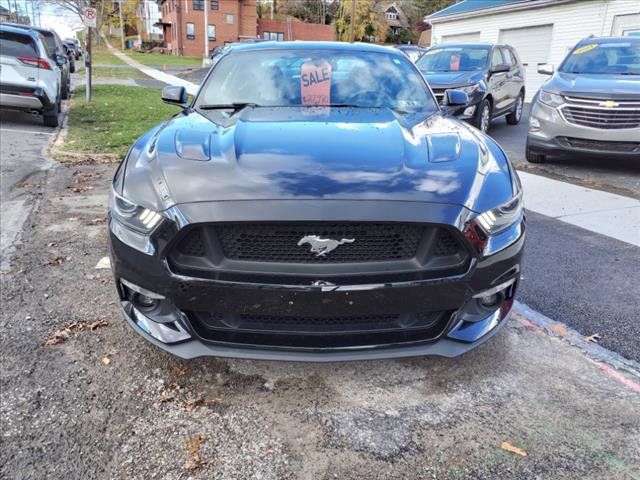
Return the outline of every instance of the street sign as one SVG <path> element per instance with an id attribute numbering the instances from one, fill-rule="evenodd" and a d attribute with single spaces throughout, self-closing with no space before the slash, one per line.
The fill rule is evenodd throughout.
<path id="1" fill-rule="evenodd" d="M 96 28 L 96 24 L 97 12 L 95 8 L 87 7 L 86 6 L 83 10 L 83 21 L 85 26 L 92 27 Z"/>

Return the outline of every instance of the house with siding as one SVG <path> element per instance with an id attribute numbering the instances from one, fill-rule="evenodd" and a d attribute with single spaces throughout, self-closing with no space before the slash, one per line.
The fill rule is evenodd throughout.
<path id="1" fill-rule="evenodd" d="M 464 0 L 428 16 L 424 20 L 432 25 L 431 44 L 480 42 L 509 44 L 515 48 L 526 70 L 526 81 L 527 100 L 528 102 L 548 77 L 537 73 L 538 65 L 549 63 L 558 66 L 573 46 L 582 39 L 591 36 L 640 36 L 640 1 L 616 0 Z"/>

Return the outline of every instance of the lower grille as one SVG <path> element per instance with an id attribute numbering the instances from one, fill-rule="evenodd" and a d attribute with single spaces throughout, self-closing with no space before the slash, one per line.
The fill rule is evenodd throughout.
<path id="1" fill-rule="evenodd" d="M 632 153 L 640 153 L 640 142 L 629 142 L 605 141 L 586 139 L 567 137 L 559 137 L 558 140 L 563 143 L 573 148 L 579 149 L 609 152 Z"/>
<path id="2" fill-rule="evenodd" d="M 188 317 L 192 327 L 201 338 L 207 341 L 240 344 L 247 346 L 278 348 L 322 349 L 331 348 L 377 346 L 399 343 L 434 340 L 442 334 L 447 326 L 452 312 L 423 312 L 414 314 L 366 315 L 319 317 L 261 315 L 243 314 L 230 315 L 206 312 L 189 312 Z"/>

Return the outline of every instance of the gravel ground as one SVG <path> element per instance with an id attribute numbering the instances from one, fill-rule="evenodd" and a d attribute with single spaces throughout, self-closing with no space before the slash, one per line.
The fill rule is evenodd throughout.
<path id="1" fill-rule="evenodd" d="M 429 358 L 326 364 L 309 364 L 203 359 L 185 362 L 165 354 L 132 333 L 120 315 L 110 271 L 93 268 L 107 250 L 104 220 L 107 187 L 115 165 L 55 166 L 32 187 L 42 196 L 38 207 L 30 217 L 10 269 L 2 275 L 2 310 L 0 322 L 2 447 L 0 451 L 0 477 L 16 479 L 155 479 L 542 479 L 640 479 L 640 394 L 608 376 L 582 353 L 559 339 L 544 335 L 525 321 L 514 319 L 494 340 L 458 359 Z M 82 329 L 55 345 L 42 346 L 47 337 L 75 322 L 94 322 L 103 320 L 109 325 Z M 528 453 L 527 457 L 509 453 L 500 447 L 506 441 Z"/>

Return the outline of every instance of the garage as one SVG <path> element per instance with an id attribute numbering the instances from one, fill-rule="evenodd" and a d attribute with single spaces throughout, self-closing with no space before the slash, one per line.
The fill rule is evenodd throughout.
<path id="1" fill-rule="evenodd" d="M 441 43 L 480 43 L 480 31 L 477 32 L 465 33 L 459 34 L 447 35 L 443 36 Z"/>
<path id="2" fill-rule="evenodd" d="M 432 45 L 455 42 L 496 44 L 505 43 L 514 47 L 525 67 L 526 79 L 526 101 L 530 101 L 547 77 L 537 73 L 538 64 L 548 63 L 558 68 L 569 51 L 580 41 L 591 36 L 599 37 L 612 36 L 640 35 L 640 15 L 637 0 L 529 0 L 462 0 L 425 17 L 424 21 L 432 26 L 431 35 Z"/>
<path id="3" fill-rule="evenodd" d="M 553 24 L 546 25 L 500 30 L 498 43 L 507 44 L 515 48 L 525 69 L 525 75 L 526 101 L 530 101 L 534 94 L 549 77 L 537 73 L 537 68 L 539 64 L 548 63 L 549 52 L 552 40 L 553 28 Z"/>

